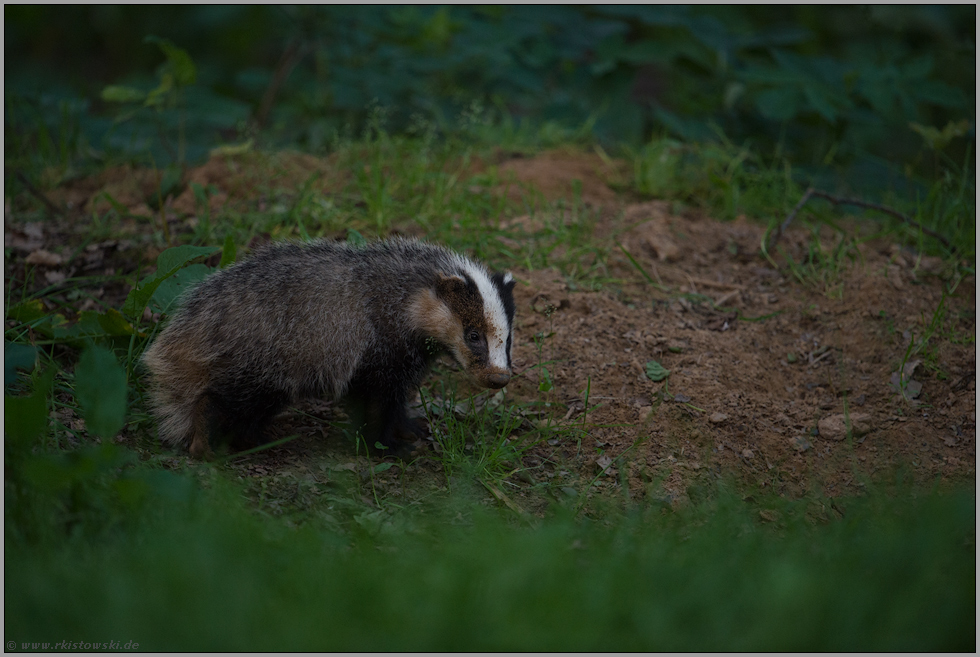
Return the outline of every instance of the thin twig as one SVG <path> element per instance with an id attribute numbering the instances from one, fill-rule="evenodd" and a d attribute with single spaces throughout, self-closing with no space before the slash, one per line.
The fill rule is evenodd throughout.
<path id="1" fill-rule="evenodd" d="M 518 516 L 526 519 L 526 512 L 518 506 L 505 494 L 497 487 L 485 481 L 481 480 L 481 482 L 493 496 L 506 505 L 511 510 L 517 514 Z"/>
<path id="2" fill-rule="evenodd" d="M 691 282 L 702 287 L 706 287 L 725 290 L 736 290 L 740 291 L 745 289 L 745 286 L 733 283 L 728 283 L 712 281 L 709 279 L 696 278 L 688 277 L 690 282 Z"/>
<path id="3" fill-rule="evenodd" d="M 286 48 L 280 58 L 273 76 L 263 96 L 259 108 L 254 117 L 255 124 L 260 128 L 266 125 L 273 105 L 280 88 L 295 67 L 305 56 L 307 49 L 299 40 L 293 40 Z"/>
<path id="4" fill-rule="evenodd" d="M 25 187 L 29 193 L 39 200 L 52 212 L 61 216 L 65 216 L 65 211 L 56 205 L 42 192 L 35 187 L 22 172 L 17 171 L 16 175 L 18 179 Z"/>
<path id="5" fill-rule="evenodd" d="M 841 204 L 853 205 L 869 209 L 872 209 L 889 214 L 901 220 L 910 226 L 923 232 L 939 241 L 950 250 L 955 250 L 951 243 L 941 235 L 915 221 L 911 217 L 889 207 L 879 204 L 867 202 L 859 199 L 853 199 L 837 197 L 831 195 L 823 191 L 815 190 L 812 195 L 818 196 L 830 201 L 836 205 Z"/>
<path id="6" fill-rule="evenodd" d="M 899 219 L 911 227 L 917 229 L 942 243 L 946 248 L 953 252 L 958 251 L 948 240 L 941 235 L 917 222 L 907 215 L 887 206 L 857 199 L 838 197 L 823 191 L 809 187 L 800 200 L 789 214 L 773 236 L 767 249 L 771 249 L 788 227 L 798 213 L 811 197 L 815 196 L 826 199 L 835 205 L 852 205 L 885 213 Z"/>
<path id="7" fill-rule="evenodd" d="M 781 225 L 773 240 L 773 247 L 776 240 L 778 240 L 785 231 L 801 209 L 808 201 L 815 191 L 813 187 L 809 187 L 796 205 Z"/>

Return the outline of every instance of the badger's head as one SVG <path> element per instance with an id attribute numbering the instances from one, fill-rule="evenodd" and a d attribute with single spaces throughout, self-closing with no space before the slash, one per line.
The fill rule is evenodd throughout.
<path id="1" fill-rule="evenodd" d="M 514 278 L 508 273 L 488 274 L 483 268 L 461 258 L 462 266 L 452 273 L 437 273 L 433 286 L 420 292 L 412 302 L 412 319 L 426 336 L 436 339 L 477 383 L 487 388 L 503 388 L 512 376 L 511 354 L 515 306 L 513 298 Z"/>

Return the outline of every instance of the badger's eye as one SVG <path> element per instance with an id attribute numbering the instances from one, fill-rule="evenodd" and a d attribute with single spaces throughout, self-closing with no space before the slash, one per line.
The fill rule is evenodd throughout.
<path id="1" fill-rule="evenodd" d="M 467 334 L 467 338 L 469 342 L 474 343 L 478 343 L 482 340 L 479 332 L 475 330 L 470 330 Z"/>

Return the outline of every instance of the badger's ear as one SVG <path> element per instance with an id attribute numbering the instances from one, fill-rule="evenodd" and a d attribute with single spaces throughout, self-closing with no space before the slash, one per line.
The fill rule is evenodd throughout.
<path id="1" fill-rule="evenodd" d="M 511 273 L 509 272 L 497 272 L 492 275 L 492 280 L 497 288 L 502 292 L 511 292 L 515 286 L 516 282 Z"/>
<path id="2" fill-rule="evenodd" d="M 447 276 L 441 273 L 437 274 L 435 289 L 438 296 L 443 299 L 447 299 L 458 298 L 466 293 L 467 283 L 465 279 L 455 275 Z"/>

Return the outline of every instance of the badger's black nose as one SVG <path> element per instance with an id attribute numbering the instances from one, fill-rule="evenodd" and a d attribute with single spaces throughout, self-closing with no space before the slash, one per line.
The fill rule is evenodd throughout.
<path id="1" fill-rule="evenodd" d="M 488 375 L 485 381 L 488 387 L 498 389 L 506 386 L 510 379 L 510 375 L 504 372 L 495 372 Z"/>

